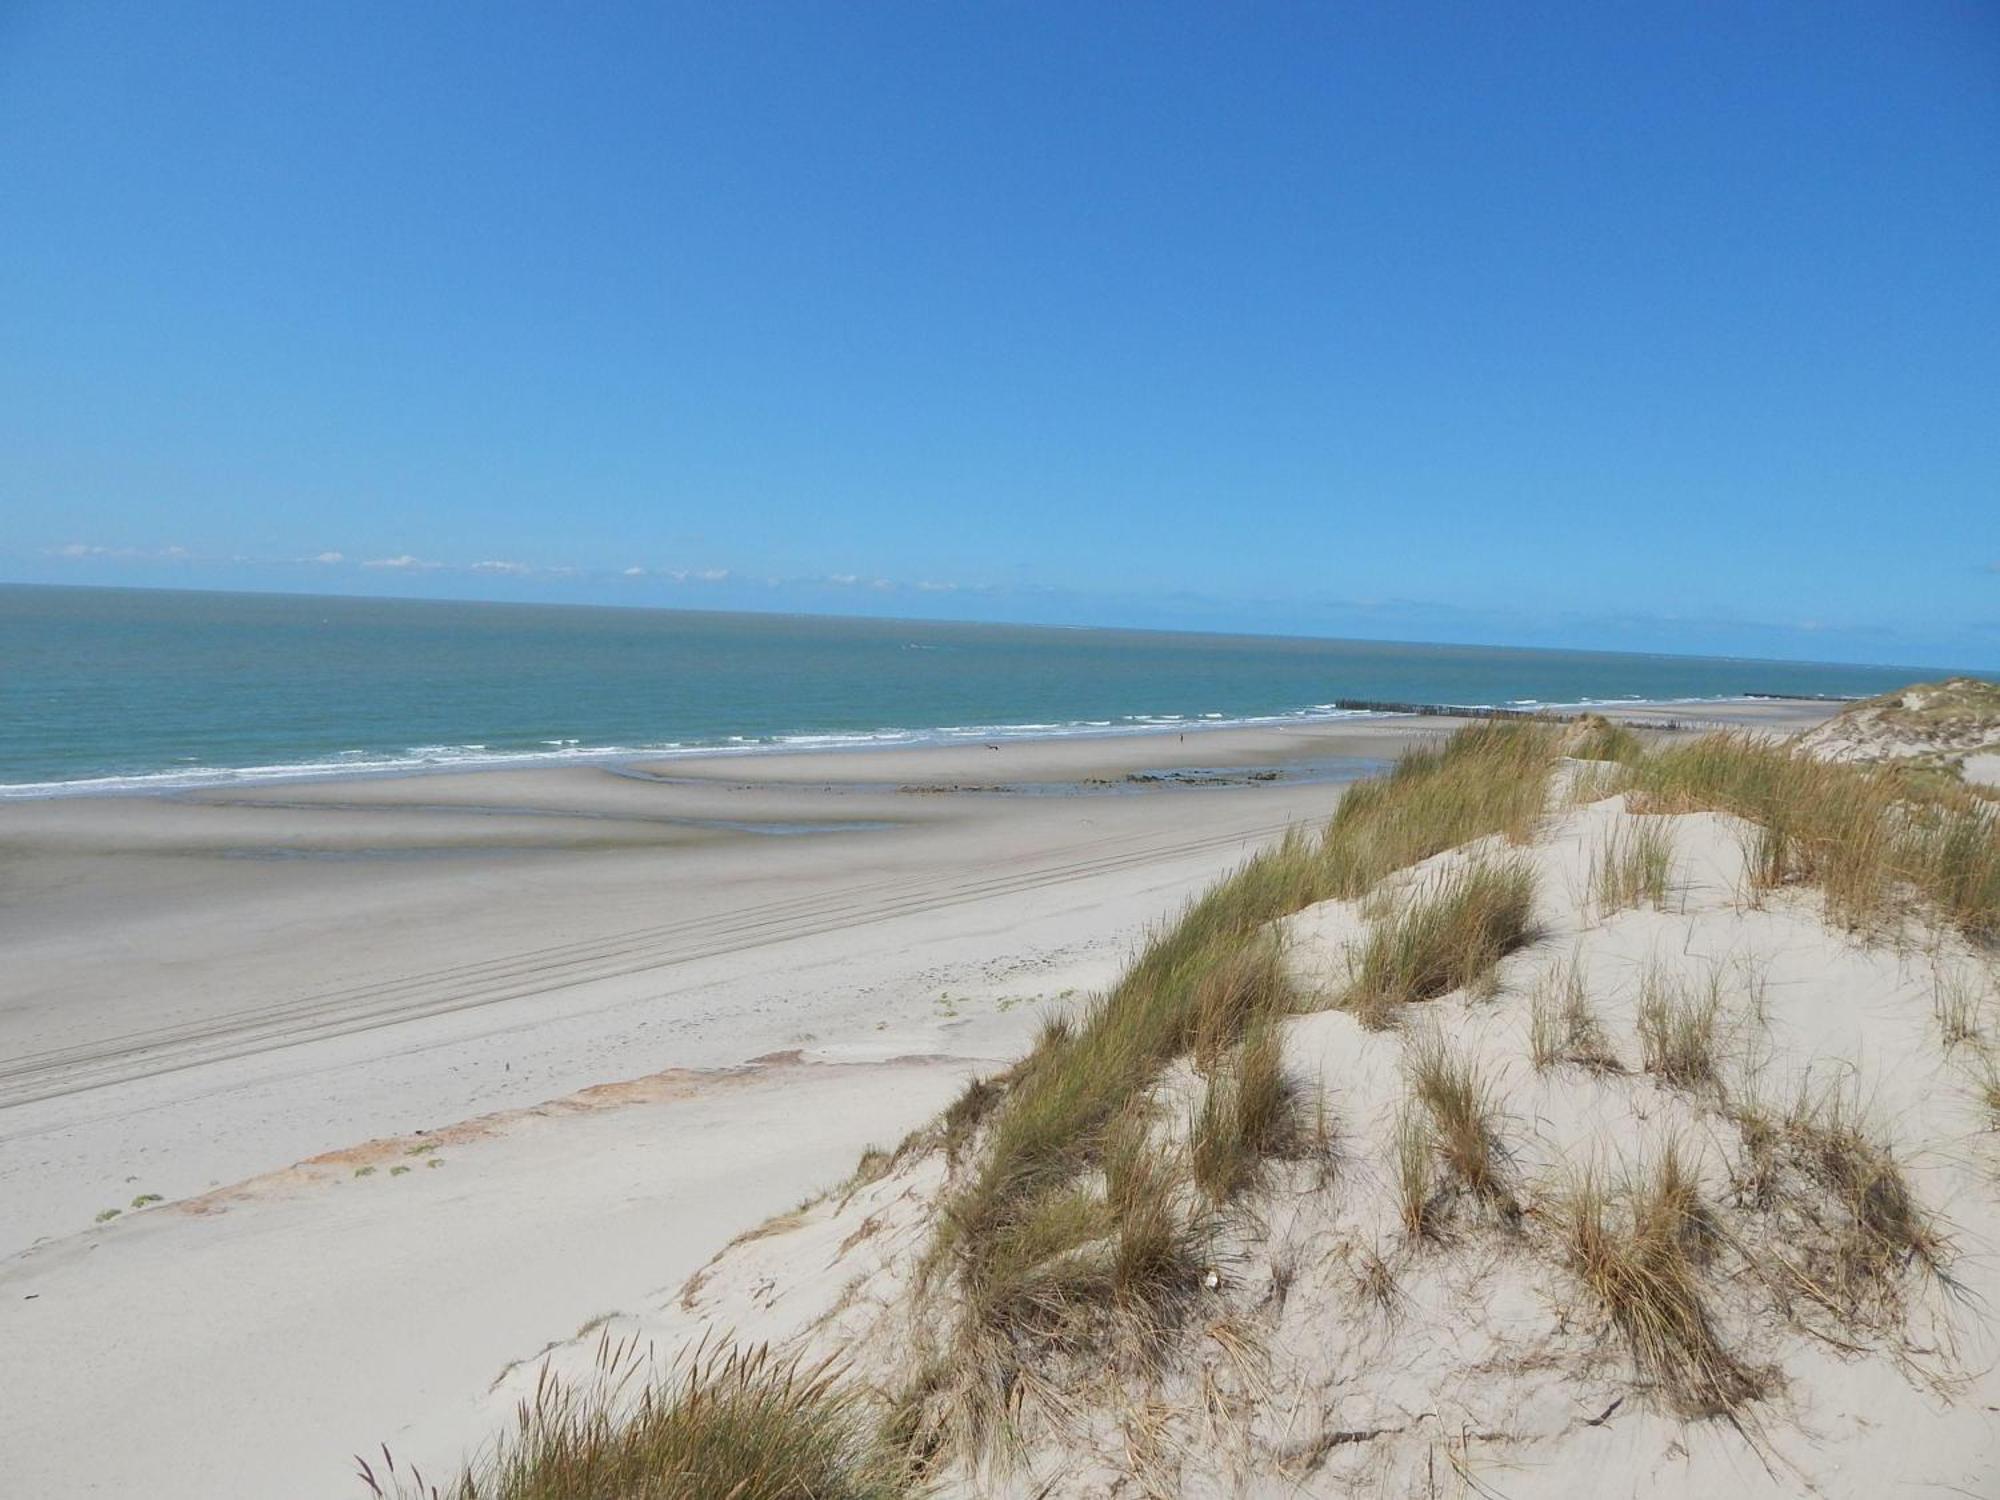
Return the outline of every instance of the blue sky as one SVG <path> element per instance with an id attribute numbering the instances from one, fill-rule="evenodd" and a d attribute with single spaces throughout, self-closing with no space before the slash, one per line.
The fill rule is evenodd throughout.
<path id="1" fill-rule="evenodd" d="M 0 4 L 0 579 L 840 611 L 1998 666 L 2000 647 L 2000 10 L 1974 4 L 1177 5 Z"/>

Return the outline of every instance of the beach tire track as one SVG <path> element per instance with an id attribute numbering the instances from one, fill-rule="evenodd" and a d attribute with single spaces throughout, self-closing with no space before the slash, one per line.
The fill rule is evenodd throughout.
<path id="1" fill-rule="evenodd" d="M 143 1029 L 87 1044 L 18 1056 L 0 1068 L 0 1110 L 238 1058 L 581 986 L 1043 887 L 1061 886 L 1145 865 L 1196 856 L 1234 845 L 1245 848 L 1292 827 L 1290 820 L 1200 838 L 1160 842 L 1157 834 L 1127 835 L 1070 848 L 1060 860 L 1031 854 L 1008 862 L 1019 868 L 939 886 L 934 881 L 886 879 L 830 897 L 805 897 L 766 902 L 715 918 L 684 920 L 385 981 L 334 989 L 187 1024 Z M 1106 853 L 1108 846 L 1135 844 L 1139 847 Z"/>

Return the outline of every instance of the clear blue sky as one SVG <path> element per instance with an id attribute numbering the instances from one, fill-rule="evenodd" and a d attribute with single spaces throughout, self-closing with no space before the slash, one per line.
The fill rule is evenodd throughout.
<path id="1" fill-rule="evenodd" d="M 0 579 L 819 610 L 1739 653 L 1989 667 L 2000 665 L 2000 8 L 1990 4 L 635 4 L 0 4 Z"/>

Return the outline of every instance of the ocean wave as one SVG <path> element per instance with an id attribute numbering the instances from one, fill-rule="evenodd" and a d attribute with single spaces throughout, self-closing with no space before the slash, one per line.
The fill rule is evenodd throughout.
<path id="1" fill-rule="evenodd" d="M 585 745 L 575 738 L 542 739 L 519 749 L 492 749 L 487 742 L 411 746 L 397 753 L 354 748 L 327 752 L 323 758 L 249 766 L 192 765 L 64 779 L 0 784 L 0 800 L 187 791 L 273 783 L 549 765 L 600 764 L 700 756 L 800 753 L 813 750 L 908 747 L 977 741 L 1122 736 L 1181 729 L 1218 730 L 1384 718 L 1398 715 L 1325 703 L 1260 715 L 1225 715 L 1217 712 L 1129 714 L 1112 719 L 1025 722 L 730 736 L 707 742 L 675 740 L 629 745 Z M 1617 706 L 1680 707 L 1754 701 L 1742 694 L 1689 698 L 1597 698 L 1534 706 L 1559 711 Z M 1468 703 L 1455 706 L 1479 710 L 1516 707 L 1536 700 L 1513 700 L 1499 704 Z"/>

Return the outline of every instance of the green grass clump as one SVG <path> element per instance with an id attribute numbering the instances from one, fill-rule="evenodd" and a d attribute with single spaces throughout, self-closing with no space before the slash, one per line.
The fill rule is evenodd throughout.
<path id="1" fill-rule="evenodd" d="M 1614 827 L 1591 857 L 1590 884 L 1600 916 L 1643 905 L 1664 909 L 1672 882 L 1673 840 L 1668 825 L 1649 819 L 1634 826 Z"/>
<path id="2" fill-rule="evenodd" d="M 1254 1183 L 1268 1160 L 1297 1155 L 1309 1135 L 1303 1118 L 1297 1082 L 1285 1071 L 1281 1031 L 1266 1021 L 1245 1037 L 1227 1068 L 1213 1074 L 1190 1134 L 1190 1155 L 1194 1181 L 1210 1200 L 1220 1204 Z"/>
<path id="3" fill-rule="evenodd" d="M 766 1348 L 700 1347 L 681 1360 L 665 1380 L 627 1401 L 624 1392 L 639 1368 L 635 1350 L 601 1343 L 598 1382 L 579 1390 L 544 1374 L 532 1399 L 521 1404 L 515 1430 L 445 1489 L 425 1485 L 420 1474 L 403 1476 L 385 1450 L 383 1473 L 359 1458 L 361 1480 L 378 1500 L 405 1496 L 439 1500 L 808 1500 L 909 1500 L 921 1492 L 904 1457 L 882 1440 L 857 1388 L 843 1383 L 830 1364 L 808 1366 L 773 1356 Z"/>
<path id="4" fill-rule="evenodd" d="M 1651 964 L 1643 977 L 1635 1016 L 1645 1070 L 1671 1086 L 1696 1092 L 1720 1088 L 1720 975 L 1712 972 L 1706 985 L 1698 988 L 1684 984 L 1658 962 Z"/>
<path id="5" fill-rule="evenodd" d="M 1478 838 L 1499 834 L 1526 843 L 1546 809 L 1549 777 L 1556 755 L 1556 736 L 1546 724 L 1491 720 L 1461 729 L 1440 747 L 1407 753 L 1387 778 L 1354 786 L 1346 792 L 1320 843 L 1327 897 L 1355 898 L 1368 892 L 1385 876 Z"/>
<path id="6" fill-rule="evenodd" d="M 1512 1201 L 1504 1186 L 1498 1130 L 1498 1108 L 1490 1086 L 1471 1061 L 1456 1054 L 1438 1033 L 1429 1033 L 1413 1044 L 1406 1056 L 1406 1069 L 1412 1096 L 1429 1118 L 1429 1137 L 1438 1158 L 1452 1179 L 1476 1196 L 1511 1209 Z M 1399 1154 L 1405 1144 L 1399 1139 Z"/>
<path id="7" fill-rule="evenodd" d="M 1463 865 L 1411 893 L 1375 920 L 1352 966 L 1352 979 L 1340 1002 L 1372 1028 L 1392 1024 L 1400 1007 L 1484 982 L 1502 958 L 1526 944 L 1533 936 L 1535 878 L 1532 869 L 1516 860 L 1495 860 Z"/>

